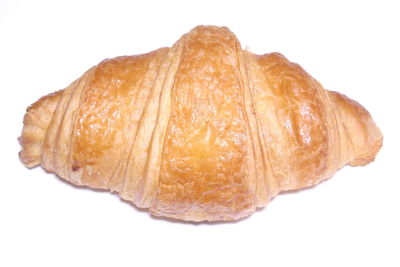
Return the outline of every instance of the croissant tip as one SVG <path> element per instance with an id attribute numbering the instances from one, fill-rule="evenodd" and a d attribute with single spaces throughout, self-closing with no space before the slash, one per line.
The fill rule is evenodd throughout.
<path id="1" fill-rule="evenodd" d="M 364 166 L 375 161 L 378 153 L 382 147 L 383 145 L 383 136 L 381 135 L 380 139 L 377 140 L 373 146 L 371 146 L 369 155 L 364 157 L 365 158 L 358 158 L 350 162 L 349 165 L 354 167 L 359 166 Z"/>
<path id="2" fill-rule="evenodd" d="M 39 161 L 38 161 L 37 157 L 31 157 L 27 155 L 25 150 L 21 150 L 18 154 L 20 160 L 26 168 L 31 169 L 39 165 Z"/>
<path id="3" fill-rule="evenodd" d="M 41 98 L 27 108 L 23 120 L 24 125 L 22 131 L 21 136 L 17 139 L 21 147 L 19 154 L 22 163 L 28 168 L 32 168 L 40 164 L 40 160 L 43 141 L 50 123 L 59 98 L 63 90 L 59 91 L 55 92 Z"/>

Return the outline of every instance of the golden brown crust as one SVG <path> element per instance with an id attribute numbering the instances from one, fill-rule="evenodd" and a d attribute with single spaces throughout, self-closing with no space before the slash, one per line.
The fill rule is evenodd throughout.
<path id="1" fill-rule="evenodd" d="M 263 114 L 267 120 L 271 119 L 271 122 L 265 124 L 267 127 L 274 123 L 278 124 L 269 130 L 270 137 L 269 142 L 269 155 L 275 175 L 284 169 L 286 172 L 280 173 L 279 186 L 280 190 L 290 190 L 312 185 L 321 179 L 329 165 L 328 159 L 329 149 L 329 125 L 326 102 L 319 91 L 324 89 L 318 87 L 310 76 L 296 64 L 291 63 L 280 54 L 274 53 L 256 57 L 269 86 L 269 97 L 265 103 L 261 103 L 260 106 L 272 105 L 275 111 L 270 114 Z M 273 148 L 276 146 L 287 146 L 285 147 Z M 289 168 L 285 168 L 282 164 L 286 164 Z M 274 118 L 267 118 L 273 116 Z"/>
<path id="2" fill-rule="evenodd" d="M 20 155 L 22 162 L 29 167 L 39 165 L 75 184 L 118 191 L 121 197 L 158 215 L 193 221 L 235 220 L 249 215 L 258 207 L 264 206 L 281 191 L 298 189 L 313 185 L 331 176 L 344 165 L 362 165 L 372 161 L 382 145 L 382 136 L 368 112 L 356 102 L 338 93 L 327 91 L 298 65 L 291 62 L 278 53 L 256 55 L 242 50 L 234 34 L 224 27 L 200 26 L 185 35 L 172 47 L 137 56 L 127 56 L 106 60 L 91 69 L 67 88 L 42 98 L 28 108 L 20 141 L 22 148 Z"/>
<path id="3" fill-rule="evenodd" d="M 135 127 L 142 114 L 149 92 L 141 86 L 144 75 L 151 61 L 157 53 L 153 53 L 132 57 L 121 57 L 104 61 L 95 68 L 91 77 L 87 82 L 84 91 L 81 96 L 79 107 L 73 126 L 74 130 L 71 135 L 70 162 L 72 162 L 71 171 L 76 172 L 81 172 L 81 183 L 95 188 L 108 188 L 111 179 L 115 171 L 119 169 L 118 165 L 122 163 L 126 147 L 135 134 Z M 113 181 L 114 183 L 121 184 L 121 182 Z"/>
<path id="4" fill-rule="evenodd" d="M 172 109 L 164 144 L 159 183 L 156 200 L 151 210 L 157 214 L 176 218 L 185 219 L 195 218 L 212 220 L 235 219 L 242 217 L 253 209 L 254 195 L 247 172 L 246 160 L 247 154 L 246 143 L 249 142 L 246 129 L 243 95 L 235 48 L 235 39 L 232 33 L 225 29 L 215 29 L 209 30 L 198 28 L 189 33 L 185 41 L 179 67 L 175 77 L 172 96 Z"/>

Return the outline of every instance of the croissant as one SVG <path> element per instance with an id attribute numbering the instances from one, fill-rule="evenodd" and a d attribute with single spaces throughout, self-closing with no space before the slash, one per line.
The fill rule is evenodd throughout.
<path id="1" fill-rule="evenodd" d="M 257 55 L 242 49 L 235 35 L 226 27 L 198 26 L 183 36 L 170 48 L 161 48 L 147 54 L 106 59 L 88 71 L 66 88 L 43 97 L 29 107 L 24 117 L 24 126 L 19 140 L 22 147 L 19 157 L 26 167 L 40 166 L 76 185 L 109 190 L 118 193 L 120 197 L 142 208 L 147 208 L 155 215 L 190 221 L 203 221 L 236 220 L 250 215 L 259 207 L 263 207 L 280 192 L 310 187 L 330 177 L 339 169 L 348 164 L 352 166 L 364 165 L 372 161 L 381 147 L 383 137 L 367 110 L 356 102 L 339 93 L 326 90 L 297 64 L 292 63 L 279 53 Z"/>

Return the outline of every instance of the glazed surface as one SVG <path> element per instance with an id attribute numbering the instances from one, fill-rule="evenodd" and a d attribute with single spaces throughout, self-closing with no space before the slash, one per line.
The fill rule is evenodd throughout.
<path id="1" fill-rule="evenodd" d="M 193 221 L 235 220 L 250 215 L 258 207 L 264 206 L 281 191 L 294 190 L 314 185 L 329 177 L 346 164 L 354 166 L 367 164 L 374 159 L 382 144 L 382 136 L 368 112 L 356 102 L 338 93 L 326 90 L 298 65 L 289 61 L 279 53 L 257 55 L 242 50 L 236 36 L 225 27 L 199 26 L 185 35 L 170 48 L 162 48 L 146 54 L 108 59 L 89 70 L 67 88 L 42 98 L 28 108 L 20 141 L 22 148 L 19 157 L 28 168 L 38 165 L 75 184 L 115 191 L 123 198 L 158 215 Z"/>

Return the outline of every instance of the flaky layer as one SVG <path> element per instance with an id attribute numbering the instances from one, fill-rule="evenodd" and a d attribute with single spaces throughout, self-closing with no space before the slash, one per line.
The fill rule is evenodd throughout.
<path id="1" fill-rule="evenodd" d="M 120 57 L 106 60 L 91 69 L 65 89 L 40 99 L 28 109 L 24 121 L 24 127 L 20 140 L 22 147 L 20 157 L 27 167 L 39 165 L 75 184 L 115 191 L 123 198 L 158 215 L 193 221 L 235 220 L 249 215 L 258 207 L 264 206 L 281 191 L 298 189 L 313 185 L 331 176 L 347 163 L 353 166 L 365 164 L 372 161 L 382 144 L 382 136 L 368 112 L 356 102 L 338 93 L 327 91 L 298 65 L 291 62 L 278 53 L 256 55 L 242 50 L 236 36 L 226 28 L 200 26 L 185 35 L 171 48 L 163 48 L 145 55 Z"/>

